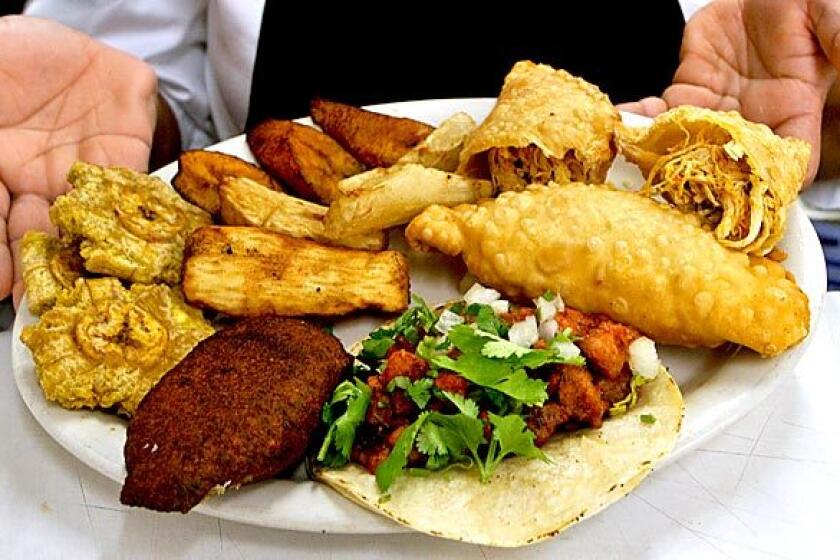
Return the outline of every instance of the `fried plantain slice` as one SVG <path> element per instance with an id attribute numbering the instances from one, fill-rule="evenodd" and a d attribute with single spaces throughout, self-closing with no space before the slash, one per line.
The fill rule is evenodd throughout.
<path id="1" fill-rule="evenodd" d="M 271 189 L 282 192 L 283 188 L 267 173 L 255 165 L 228 154 L 204 150 L 191 150 L 182 153 L 178 160 L 178 171 L 172 181 L 173 187 L 188 201 L 203 209 L 212 215 L 217 215 L 220 209 L 218 189 L 225 177 L 242 177 L 251 179 Z"/>
<path id="2" fill-rule="evenodd" d="M 341 103 L 316 98 L 310 105 L 310 113 L 314 122 L 367 167 L 388 167 L 394 164 L 410 150 L 419 144 L 433 131 L 434 127 L 411 119 L 394 117 L 369 111 Z"/>
<path id="3" fill-rule="evenodd" d="M 337 196 L 337 182 L 363 171 L 363 166 L 334 140 L 315 128 L 288 121 L 270 119 L 259 124 L 247 133 L 248 144 L 259 163 L 273 175 L 287 184 L 301 197 L 314 202 L 329 203 Z"/>

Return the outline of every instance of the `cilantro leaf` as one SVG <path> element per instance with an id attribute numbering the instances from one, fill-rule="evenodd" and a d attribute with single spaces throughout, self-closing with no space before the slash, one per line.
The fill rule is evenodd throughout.
<path id="1" fill-rule="evenodd" d="M 430 389 L 435 384 L 432 378 L 423 378 L 410 385 L 406 391 L 411 400 L 417 405 L 420 410 L 423 410 L 428 403 L 431 397 Z"/>
<path id="2" fill-rule="evenodd" d="M 440 339 L 429 336 L 425 336 L 419 343 L 416 350 L 416 355 L 429 362 L 434 356 L 446 352 L 444 351 L 452 345 L 447 338 L 443 337 Z"/>
<path id="3" fill-rule="evenodd" d="M 534 443 L 535 434 L 529 429 L 521 416 L 514 414 L 501 417 L 490 412 L 488 416 L 493 428 L 493 440 L 497 441 L 499 445 L 497 455 L 494 459 L 497 463 L 507 455 L 512 454 L 530 458 L 538 458 L 544 461 L 548 461 L 547 457 Z"/>
<path id="4" fill-rule="evenodd" d="M 393 338 L 386 338 L 369 338 L 363 341 L 362 346 L 362 350 L 360 358 L 367 361 L 374 361 L 383 359 L 395 342 Z"/>
<path id="5" fill-rule="evenodd" d="M 529 353 L 529 349 L 525 348 L 507 340 L 491 340 L 484 345 L 481 352 L 484 356 L 491 358 L 504 358 L 515 357 L 520 358 Z"/>
<path id="6" fill-rule="evenodd" d="M 388 392 L 392 392 L 397 388 L 404 390 L 421 411 L 426 406 L 431 397 L 431 389 L 434 383 L 433 379 L 427 378 L 423 378 L 413 383 L 407 376 L 397 376 L 387 384 L 386 389 Z"/>
<path id="7" fill-rule="evenodd" d="M 448 455 L 448 447 L 441 434 L 440 429 L 436 424 L 430 422 L 426 422 L 419 431 L 416 442 L 416 446 L 419 451 L 431 457 Z"/>
<path id="8" fill-rule="evenodd" d="M 358 379 L 351 381 L 344 381 L 336 388 L 330 401 L 326 403 L 322 412 L 322 420 L 329 425 L 327 433 L 317 455 L 317 460 L 329 466 L 339 466 L 344 464 L 348 461 L 358 426 L 364 421 L 371 397 L 371 390 L 365 383 Z M 342 406 L 344 410 L 339 415 L 335 409 Z"/>
<path id="9" fill-rule="evenodd" d="M 405 429 L 397 440 L 388 457 L 377 467 L 375 476 L 378 487 L 383 491 L 387 491 L 399 475 L 403 472 L 408 460 L 408 456 L 413 448 L 413 445 L 418 433 L 429 416 L 429 412 L 424 412 L 410 425 Z"/>
<path id="10" fill-rule="evenodd" d="M 650 414 L 643 414 L 641 415 L 640 416 L 640 421 L 644 424 L 653 424 L 656 422 L 656 418 L 654 415 Z"/>
<path id="11" fill-rule="evenodd" d="M 538 379 L 529 378 L 523 369 L 517 368 L 517 364 L 485 357 L 479 354 L 470 354 L 464 353 L 456 359 L 445 356 L 436 357 L 432 362 L 436 367 L 460 373 L 463 377 L 477 385 L 494 389 L 526 404 L 535 405 L 543 404 L 548 397 L 546 390 L 547 383 Z"/>
<path id="12" fill-rule="evenodd" d="M 442 391 L 442 394 L 451 402 L 456 406 L 461 413 L 472 418 L 477 418 L 479 413 L 478 405 L 472 400 L 455 393 L 447 391 Z"/>
<path id="13" fill-rule="evenodd" d="M 493 308 L 487 304 L 473 303 L 466 308 L 466 314 L 475 317 L 474 323 L 477 328 L 482 331 L 488 333 L 498 336 L 507 336 L 508 326 L 499 318 Z"/>

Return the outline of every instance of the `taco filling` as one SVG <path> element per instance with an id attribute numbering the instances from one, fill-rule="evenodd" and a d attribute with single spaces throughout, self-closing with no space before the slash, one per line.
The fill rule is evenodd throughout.
<path id="1" fill-rule="evenodd" d="M 566 307 L 560 297 L 550 292 L 523 306 L 501 299 L 499 293 L 476 284 L 457 302 L 433 311 L 417 297 L 412 307 L 396 321 L 371 333 L 363 342 L 354 367 L 353 378 L 340 384 L 324 407 L 322 417 L 327 431 L 316 460 L 329 469 L 356 462 L 374 476 L 379 490 L 386 493 L 397 478 L 403 475 L 424 476 L 453 468 L 476 469 L 482 482 L 487 482 L 501 461 L 510 455 L 550 462 L 541 449 L 556 433 L 600 427 L 606 418 L 623 414 L 636 405 L 639 387 L 652 380 L 663 369 L 652 341 L 634 329 L 601 315 L 588 314 Z M 641 423 L 656 423 L 656 417 L 642 414 Z"/>

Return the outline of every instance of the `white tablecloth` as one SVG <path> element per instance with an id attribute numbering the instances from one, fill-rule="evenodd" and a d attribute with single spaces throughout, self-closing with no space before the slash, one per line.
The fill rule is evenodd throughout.
<path id="1" fill-rule="evenodd" d="M 348 536 L 295 533 L 251 527 L 199 515 L 159 514 L 123 507 L 118 502 L 119 486 L 75 460 L 49 438 L 27 411 L 14 386 L 9 363 L 10 332 L 0 334 L 0 485 L 0 558 L 337 558 L 452 557 L 487 559 L 512 557 L 593 558 L 840 558 L 840 292 L 829 295 L 824 314 L 809 351 L 793 376 L 769 399 L 723 433 L 673 465 L 656 472 L 626 499 L 551 541 L 524 549 L 506 550 L 453 543 L 414 534 L 375 536 Z"/>

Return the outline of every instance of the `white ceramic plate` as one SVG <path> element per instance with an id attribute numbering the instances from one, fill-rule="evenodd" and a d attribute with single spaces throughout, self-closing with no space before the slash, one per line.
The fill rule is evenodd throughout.
<path id="1" fill-rule="evenodd" d="M 668 460 L 674 460 L 733 422 L 761 401 L 785 376 L 789 376 L 809 345 L 808 340 L 781 356 L 764 360 L 748 350 L 734 353 L 668 348 L 662 350 L 663 359 L 674 374 L 685 396 L 685 422 L 675 450 Z M 401 527 L 346 500 L 324 486 L 308 480 L 300 468 L 292 480 L 273 480 L 255 484 L 219 497 L 209 498 L 194 510 L 208 515 L 256 525 L 303 531 L 346 533 L 377 533 L 401 531 Z M 120 484 L 125 476 L 123 456 L 126 423 L 119 418 L 95 411 L 69 411 L 46 401 L 38 384 L 29 352 L 18 340 L 21 328 L 36 321 L 23 304 L 14 326 L 13 369 L 19 391 L 35 418 L 56 441 L 87 465 Z M 787 233 L 781 245 L 790 255 L 786 264 L 810 299 L 812 331 L 821 310 L 826 283 L 826 272 L 821 248 L 813 228 L 800 207 L 796 206 L 791 213 Z M 457 262 L 440 256 L 410 255 L 412 290 L 433 304 L 458 296 L 457 283 L 463 269 Z M 465 111 L 481 122 L 493 106 L 493 99 L 463 99 L 459 100 L 432 100 L 375 106 L 374 110 L 437 124 L 455 112 Z M 348 345 L 364 336 L 381 321 L 383 317 L 367 316 L 343 321 L 336 326 L 336 334 Z M 637 169 L 618 158 L 611 171 L 610 180 L 618 185 L 639 185 L 642 179 Z M 217 144 L 211 148 L 254 161 L 243 135 Z M 168 181 L 175 174 L 177 164 L 172 163 L 154 173 Z M 647 119 L 626 113 L 623 118 L 631 124 L 645 124 Z M 392 239 L 399 247 L 403 239 Z"/>

